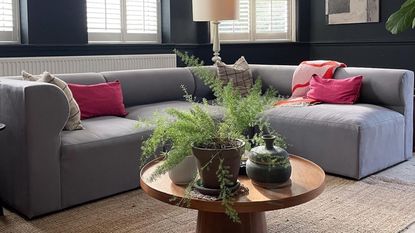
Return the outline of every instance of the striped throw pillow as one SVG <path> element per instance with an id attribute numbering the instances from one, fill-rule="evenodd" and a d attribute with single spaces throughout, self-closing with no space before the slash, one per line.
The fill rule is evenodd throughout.
<path id="1" fill-rule="evenodd" d="M 217 62 L 216 65 L 218 69 L 218 74 L 219 78 L 223 81 L 224 85 L 227 85 L 230 81 L 234 88 L 238 90 L 242 96 L 246 96 L 249 92 L 253 85 L 253 79 L 252 74 L 250 70 L 249 65 L 243 56 L 232 65 L 227 65 L 222 62 Z"/>
<path id="2" fill-rule="evenodd" d="M 63 130 L 70 130 L 68 131 L 84 129 L 81 123 L 81 118 L 80 109 L 77 103 L 73 97 L 71 90 L 68 87 L 67 83 L 51 74 L 45 71 L 43 74 L 38 76 L 30 74 L 24 71 L 22 71 L 23 80 L 41 82 L 49 83 L 55 85 L 61 89 L 64 93 L 68 101 L 69 107 L 69 116 L 65 126 Z"/>

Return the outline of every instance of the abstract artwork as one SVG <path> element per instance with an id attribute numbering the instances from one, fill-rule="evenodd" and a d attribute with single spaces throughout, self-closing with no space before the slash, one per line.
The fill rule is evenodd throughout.
<path id="1" fill-rule="evenodd" d="M 326 0 L 326 13 L 328 24 L 343 24 L 366 23 L 379 22 L 379 0 Z"/>

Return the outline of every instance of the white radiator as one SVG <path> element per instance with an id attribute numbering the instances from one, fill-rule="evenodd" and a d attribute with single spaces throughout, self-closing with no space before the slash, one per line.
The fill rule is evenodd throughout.
<path id="1" fill-rule="evenodd" d="M 57 74 L 70 73 L 95 72 L 122 70 L 147 69 L 154 68 L 171 68 L 176 67 L 176 54 L 152 54 L 150 55 L 122 55 L 100 56 L 77 56 L 55 57 L 36 57 L 0 58 L 0 76 L 13 76 L 20 75 L 22 70 L 26 71 L 33 74 L 39 74 L 45 71 Z"/>

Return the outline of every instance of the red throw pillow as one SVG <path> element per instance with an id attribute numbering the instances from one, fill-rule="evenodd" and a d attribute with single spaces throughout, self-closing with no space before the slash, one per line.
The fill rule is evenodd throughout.
<path id="1" fill-rule="evenodd" d="M 355 103 L 358 99 L 360 94 L 360 90 L 362 83 L 363 77 L 359 76 L 343 79 L 326 79 L 322 78 L 317 75 L 313 75 L 312 79 L 310 81 L 310 89 L 307 94 L 307 98 L 315 99 L 316 100 L 327 103 L 340 104 L 351 104 Z"/>
<path id="2" fill-rule="evenodd" d="M 91 85 L 67 84 L 72 92 L 74 98 L 78 104 L 80 108 L 81 114 L 81 119 L 86 119 L 94 117 L 103 116 L 120 116 L 124 117 L 128 114 L 125 109 L 122 92 L 121 85 L 118 81 L 113 82 L 103 83 Z"/>

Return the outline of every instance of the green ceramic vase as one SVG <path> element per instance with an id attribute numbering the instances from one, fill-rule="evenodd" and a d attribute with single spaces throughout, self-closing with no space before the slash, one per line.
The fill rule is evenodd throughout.
<path id="1" fill-rule="evenodd" d="M 273 145 L 277 136 L 271 135 L 264 135 L 262 137 L 266 145 L 256 147 L 252 149 L 247 162 L 246 167 L 246 172 L 248 176 L 254 184 L 267 188 L 277 188 L 282 187 L 289 184 L 291 173 L 291 167 L 288 152 L 281 148 Z"/>

